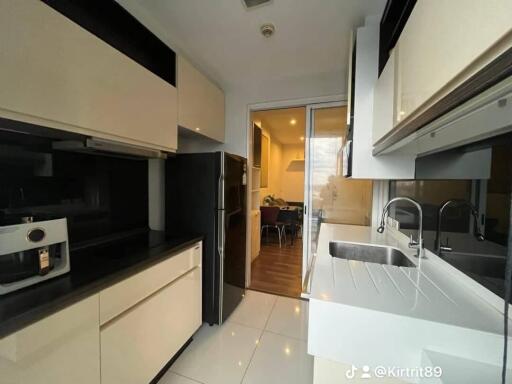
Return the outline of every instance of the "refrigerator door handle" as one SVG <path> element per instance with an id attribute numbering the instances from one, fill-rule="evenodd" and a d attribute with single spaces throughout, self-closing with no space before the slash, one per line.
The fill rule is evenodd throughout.
<path id="1" fill-rule="evenodd" d="M 225 214 L 224 210 L 218 210 L 218 217 L 217 224 L 218 222 L 217 233 L 217 244 L 219 256 L 219 280 L 218 284 L 219 290 L 219 324 L 222 324 L 223 312 L 223 294 L 224 272 L 224 255 L 225 233 Z"/>
<path id="2" fill-rule="evenodd" d="M 220 162 L 220 174 L 218 180 L 218 209 L 224 209 L 225 186 L 224 183 L 224 170 L 225 166 L 224 162 L 224 158 L 223 154 L 222 154 Z"/>

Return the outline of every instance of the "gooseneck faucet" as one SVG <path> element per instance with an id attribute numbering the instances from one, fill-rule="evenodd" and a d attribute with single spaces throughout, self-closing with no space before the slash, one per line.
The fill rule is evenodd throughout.
<path id="1" fill-rule="evenodd" d="M 418 232 L 417 241 L 413 241 L 412 234 L 409 243 L 409 248 L 417 249 L 417 257 L 422 259 L 423 255 L 422 251 L 423 243 L 423 214 L 421 205 L 415 200 L 411 198 L 405 197 L 396 197 L 388 201 L 388 202 L 384 207 L 381 215 L 380 224 L 377 230 L 378 233 L 383 233 L 385 228 L 385 221 L 387 214 L 388 216 L 390 206 L 394 203 L 399 201 L 403 201 L 408 202 L 415 206 L 419 213 L 419 225 Z"/>
<path id="2" fill-rule="evenodd" d="M 443 214 L 445 209 L 450 206 L 466 206 L 470 208 L 471 214 L 474 218 L 476 227 L 475 236 L 478 241 L 484 241 L 485 238 L 481 231 L 479 223 L 479 213 L 473 204 L 466 200 L 460 199 L 450 199 L 445 202 L 439 207 L 438 211 L 437 224 L 436 237 L 435 244 L 436 254 L 439 255 L 443 252 L 451 252 L 452 248 L 448 246 L 443 246 L 441 243 L 441 238 L 442 230 L 441 230 Z"/>

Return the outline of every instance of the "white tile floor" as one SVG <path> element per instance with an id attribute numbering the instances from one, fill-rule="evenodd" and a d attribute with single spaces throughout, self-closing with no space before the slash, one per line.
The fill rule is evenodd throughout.
<path id="1" fill-rule="evenodd" d="M 245 298 L 236 310 L 222 326 L 213 326 L 203 325 L 195 335 L 193 341 L 158 383 L 161 384 L 303 384 L 311 384 L 313 376 L 313 358 L 307 354 L 307 332 L 308 302 L 248 290 Z"/>

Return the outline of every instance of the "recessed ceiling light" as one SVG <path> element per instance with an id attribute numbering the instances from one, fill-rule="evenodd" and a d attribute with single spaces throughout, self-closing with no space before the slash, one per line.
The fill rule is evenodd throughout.
<path id="1" fill-rule="evenodd" d="M 196 131 L 200 131 L 200 128 L 198 127 L 195 128 Z"/>
<path id="2" fill-rule="evenodd" d="M 290 120 L 290 124 L 293 125 L 295 125 L 297 121 L 295 121 L 297 120 L 293 118 Z"/>
<path id="3" fill-rule="evenodd" d="M 301 136 L 300 139 L 302 141 L 304 141 L 304 136 Z"/>

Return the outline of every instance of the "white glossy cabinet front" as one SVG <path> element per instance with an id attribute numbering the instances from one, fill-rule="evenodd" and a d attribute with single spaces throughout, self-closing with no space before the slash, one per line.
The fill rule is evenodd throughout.
<path id="1" fill-rule="evenodd" d="M 392 51 L 388 60 L 380 76 L 377 80 L 374 90 L 373 121 L 373 130 L 372 139 L 374 144 L 391 131 L 395 124 L 396 116 L 396 110 L 395 91 L 396 87 L 395 80 L 395 73 L 396 69 L 395 64 L 395 54 L 396 50 Z"/>
<path id="2" fill-rule="evenodd" d="M 223 142 L 225 138 L 225 100 L 223 91 L 220 89 L 183 57 L 179 56 L 177 62 L 178 107 L 178 124 L 183 127 L 220 142 Z"/>
<path id="3" fill-rule="evenodd" d="M 0 384 L 100 384 L 99 310 L 99 295 L 94 295 L 0 340 Z"/>
<path id="4" fill-rule="evenodd" d="M 447 93 L 494 58 L 506 48 L 507 44 L 500 45 L 507 34 L 509 40 L 512 29 L 512 0 L 418 0 L 398 40 L 398 71 L 399 77 L 398 86 L 399 120 L 403 120 L 423 107 L 429 106 L 441 96 Z"/>
<path id="5" fill-rule="evenodd" d="M 192 269 L 201 265 L 201 244 L 199 243 L 194 246 L 153 266 L 100 292 L 100 322 L 102 325 L 119 315 L 155 292 L 167 285 L 172 281 L 186 273 Z"/>
<path id="6" fill-rule="evenodd" d="M 177 91 L 174 87 L 42 2 L 36 0 L 0 1 L 0 34 L 2 38 L 0 45 L 0 116 L 7 118 L 148 147 L 171 151 L 177 149 Z"/>
<path id="7" fill-rule="evenodd" d="M 102 384 L 137 384 L 150 382 L 155 376 L 201 325 L 201 268 L 197 267 L 188 273 L 143 301 L 103 327 L 101 331 L 101 370 Z"/>

